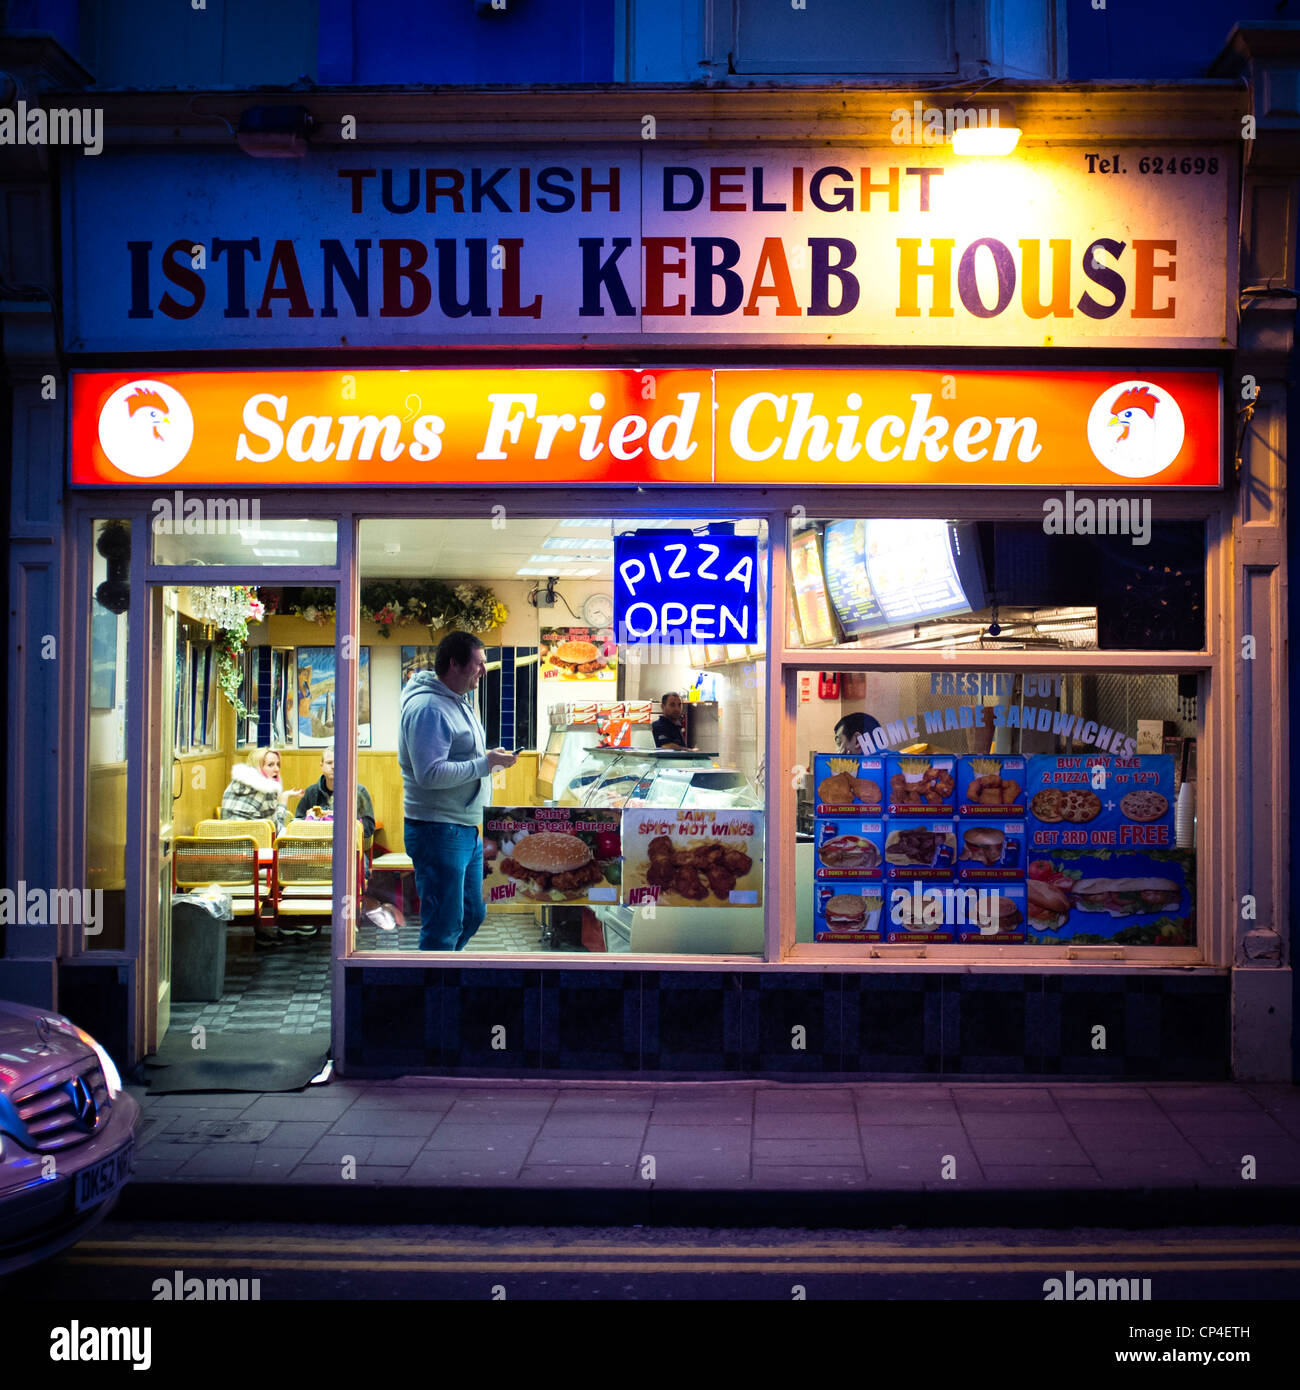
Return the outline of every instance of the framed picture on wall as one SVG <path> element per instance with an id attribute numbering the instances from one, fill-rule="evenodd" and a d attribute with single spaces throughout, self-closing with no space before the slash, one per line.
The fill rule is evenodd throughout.
<path id="1" fill-rule="evenodd" d="M 90 708 L 96 710 L 106 710 L 114 708 L 116 691 L 118 616 L 96 602 L 92 607 L 91 636 L 91 665 Z"/>
<path id="2" fill-rule="evenodd" d="M 401 662 L 401 686 L 405 687 L 410 677 L 418 671 L 426 670 L 432 673 L 434 669 L 434 658 L 437 648 L 431 645 L 423 646 L 411 646 L 403 645 L 400 650 Z"/>
<path id="3" fill-rule="evenodd" d="M 335 651 L 333 647 L 298 647 L 297 651 L 295 708 L 298 747 L 322 747 L 333 742 L 335 737 L 336 687 Z M 359 649 L 358 691 L 358 747 L 371 747 L 370 648 L 364 646 Z"/>

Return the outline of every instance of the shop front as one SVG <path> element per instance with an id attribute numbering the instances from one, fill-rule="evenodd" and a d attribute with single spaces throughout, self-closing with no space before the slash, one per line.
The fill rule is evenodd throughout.
<path id="1" fill-rule="evenodd" d="M 304 196 L 278 206 L 260 162 L 143 151 L 77 174 L 66 209 L 70 284 L 106 276 L 111 293 L 78 297 L 66 462 L 69 619 L 87 680 L 67 697 L 78 752 L 61 811 L 72 879 L 103 892 L 98 929 L 64 934 L 60 975 L 106 980 L 134 1061 L 175 1028 L 173 902 L 213 868 L 186 869 L 252 749 L 275 752 L 283 789 L 314 793 L 317 814 L 287 814 L 250 870 L 257 906 L 230 927 L 233 962 L 308 924 L 327 948 L 329 1033 L 343 1073 L 1189 1077 L 1284 1074 L 1290 1007 L 1284 943 L 1287 809 L 1279 487 L 1239 428 L 1233 358 L 1238 96 L 1217 88 L 1199 126 L 1155 136 L 1120 101 L 1077 106 L 1088 132 L 1056 144 L 1068 112 L 1056 93 L 1011 159 L 963 162 L 948 149 L 845 138 L 834 148 L 602 148 L 320 153 L 289 170 Z M 475 695 L 488 744 L 518 755 L 496 773 L 483 824 L 485 922 L 462 952 L 422 951 L 397 756 L 401 695 L 451 629 L 477 634 L 488 666 Z M 168 224 L 163 177 L 205 189 L 203 238 Z M 102 265 L 82 249 L 89 221 L 100 218 L 111 252 Z"/>

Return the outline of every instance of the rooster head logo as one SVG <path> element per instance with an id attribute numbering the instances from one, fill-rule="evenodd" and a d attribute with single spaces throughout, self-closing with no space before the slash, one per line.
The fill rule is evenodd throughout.
<path id="1" fill-rule="evenodd" d="M 1181 410 L 1170 392 L 1150 382 L 1132 380 L 1112 385 L 1097 398 L 1090 411 L 1087 424 L 1088 442 L 1096 458 L 1109 471 L 1121 477 L 1141 478 L 1154 476 L 1172 464 L 1181 451 L 1185 436 L 1185 425 Z"/>
<path id="2" fill-rule="evenodd" d="M 120 387 L 109 396 L 100 412 L 98 431 L 100 445 L 109 462 L 120 471 L 139 478 L 157 477 L 172 471 L 185 458 L 193 442 L 194 424 L 190 408 L 181 393 L 167 383 L 155 380 L 137 380 Z"/>

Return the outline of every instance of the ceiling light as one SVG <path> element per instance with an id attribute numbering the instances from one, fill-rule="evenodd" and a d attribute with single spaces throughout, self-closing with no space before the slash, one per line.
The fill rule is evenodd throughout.
<path id="1" fill-rule="evenodd" d="M 262 548 L 255 547 L 252 551 L 254 555 L 260 558 L 301 558 L 301 552 L 296 549 Z"/>
<path id="2" fill-rule="evenodd" d="M 240 529 L 239 533 L 242 541 L 247 545 L 262 541 L 336 542 L 336 531 L 322 532 L 307 532 L 296 530 L 275 530 L 254 527 Z"/>

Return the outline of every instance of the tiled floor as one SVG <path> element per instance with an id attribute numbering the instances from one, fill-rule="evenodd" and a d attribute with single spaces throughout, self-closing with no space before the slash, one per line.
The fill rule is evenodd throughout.
<path id="1" fill-rule="evenodd" d="M 315 938 L 294 938 L 275 949 L 232 950 L 228 952 L 224 992 L 218 1002 L 172 1002 L 171 1029 L 185 1031 L 197 1024 L 224 1033 L 255 1033 L 306 1034 L 330 1028 L 330 986 L 331 932 L 326 924 Z M 245 945 L 242 937 L 231 946 Z"/>
<path id="2" fill-rule="evenodd" d="M 467 952 L 501 951 L 535 951 L 541 949 L 542 928 L 530 913 L 491 913 L 467 946 Z M 357 950 L 391 950 L 418 951 L 420 926 L 417 918 L 392 931 L 385 931 L 363 918 L 357 929 Z"/>

